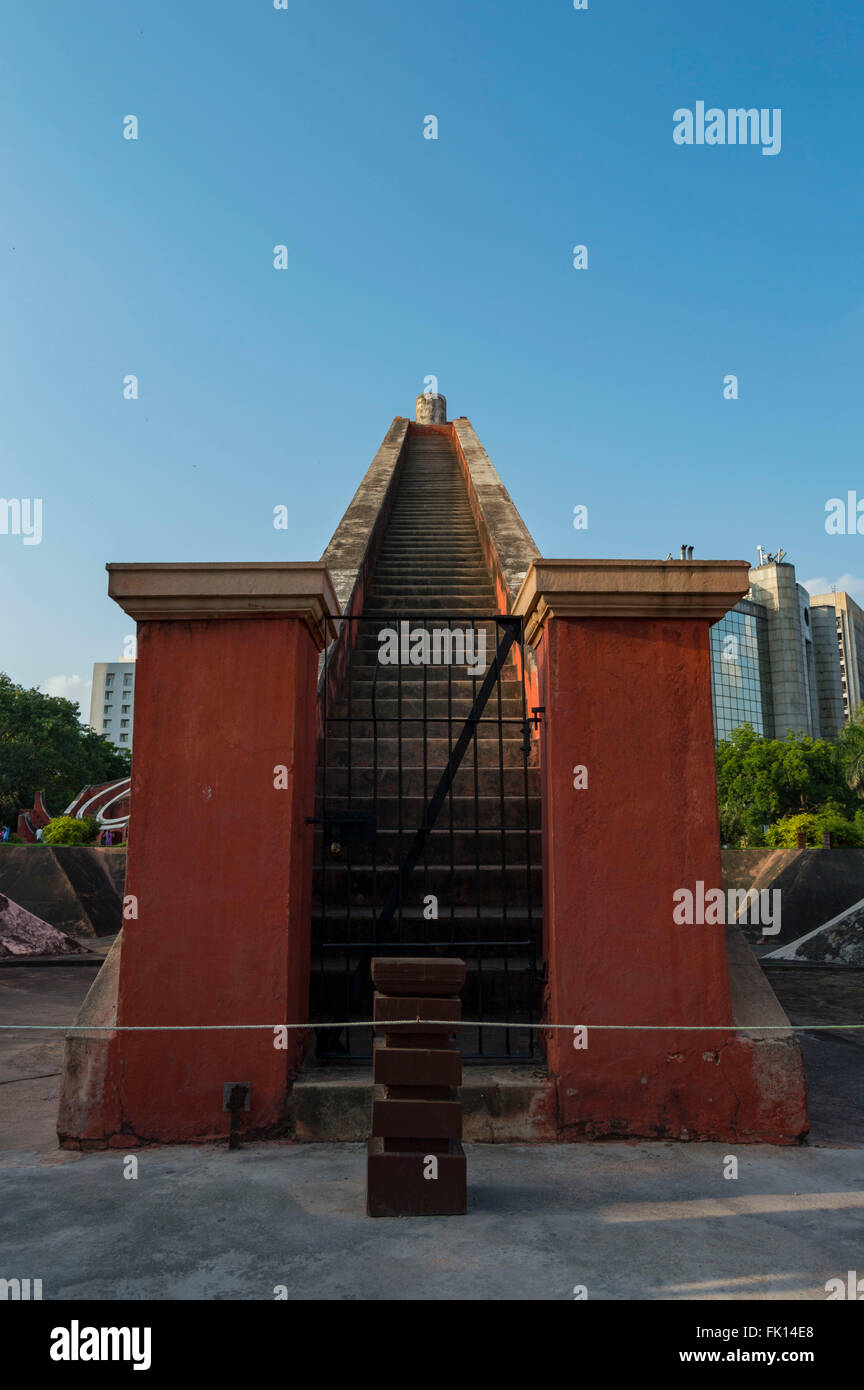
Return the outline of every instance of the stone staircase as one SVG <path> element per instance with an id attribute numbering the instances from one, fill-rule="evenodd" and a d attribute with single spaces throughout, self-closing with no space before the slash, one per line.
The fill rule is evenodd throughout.
<path id="1" fill-rule="evenodd" d="M 394 501 L 380 545 L 344 680 L 327 710 L 326 735 L 319 746 L 316 804 L 316 844 L 312 950 L 312 1017 L 315 1022 L 370 1016 L 369 963 L 373 954 L 441 954 L 462 956 L 469 964 L 463 999 L 465 1017 L 499 1021 L 537 1019 L 540 1005 L 539 942 L 541 916 L 540 791 L 536 743 L 525 758 L 525 710 L 521 677 L 511 650 L 416 865 L 399 886 L 399 873 L 505 629 L 491 620 L 499 608 L 453 443 L 445 431 L 412 424 Z M 409 620 L 411 630 L 463 629 L 476 646 L 485 638 L 485 664 L 381 664 L 379 633 Z M 462 1030 L 465 1058 L 523 1060 L 536 1056 L 536 1033 L 517 1028 Z M 319 1056 L 369 1056 L 372 1035 L 319 1028 Z M 375 817 L 374 843 L 339 845 L 331 818 L 346 810 Z"/>

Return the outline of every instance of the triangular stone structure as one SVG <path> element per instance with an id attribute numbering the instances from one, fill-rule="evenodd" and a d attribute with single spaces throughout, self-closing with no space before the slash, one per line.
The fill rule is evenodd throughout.
<path id="1" fill-rule="evenodd" d="M 88 950 L 76 941 L 4 895 L 0 894 L 0 958 L 19 957 L 23 959 L 39 956 L 82 954 Z"/>
<path id="2" fill-rule="evenodd" d="M 861 899 L 846 910 L 812 931 L 770 953 L 764 959 L 823 965 L 838 965 L 860 968 L 864 967 L 864 899 Z"/>

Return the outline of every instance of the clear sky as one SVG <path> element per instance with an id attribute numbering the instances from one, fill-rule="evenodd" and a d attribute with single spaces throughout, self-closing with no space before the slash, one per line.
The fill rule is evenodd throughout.
<path id="1" fill-rule="evenodd" d="M 290 0 L 278 11 L 271 0 L 87 0 L 83 4 L 27 2 L 6 6 L 0 29 L 2 359 L 0 363 L 0 497 L 43 499 L 42 543 L 0 533 L 0 668 L 18 682 L 85 696 L 93 661 L 118 659 L 131 621 L 106 597 L 105 561 L 318 559 L 394 415 L 409 415 L 427 374 L 436 375 L 452 415 L 469 415 L 545 556 L 657 557 L 690 542 L 697 558 L 755 558 L 755 546 L 784 547 L 800 578 L 864 592 L 864 536 L 825 534 L 825 501 L 857 488 L 862 498 L 862 81 L 864 14 L 859 0 L 656 0 L 593 0 L 579 12 L 569 0 Z M 782 149 L 771 157 L 758 146 L 675 144 L 672 113 L 697 105 L 782 110 Z M 588 531 L 572 529 L 573 506 L 588 505 Z M 573 245 L 588 246 L 588 269 L 573 269 Z M 123 399 L 126 374 L 138 375 L 139 399 Z M 277 505 L 289 505 L 289 529 L 272 528 Z M 723 399 L 726 375 L 738 375 L 739 399 Z M 273 246 L 288 247 L 288 269 L 274 270 Z M 138 141 L 123 139 L 125 116 L 138 117 Z M 424 139 L 426 116 L 438 117 L 438 140 Z"/>

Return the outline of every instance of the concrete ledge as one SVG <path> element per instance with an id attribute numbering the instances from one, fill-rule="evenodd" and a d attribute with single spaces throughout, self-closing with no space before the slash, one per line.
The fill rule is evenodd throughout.
<path id="1" fill-rule="evenodd" d="M 463 1109 L 463 1140 L 470 1142 L 499 1143 L 554 1142 L 556 1137 L 554 1080 L 544 1072 L 529 1067 L 507 1066 L 475 1067 L 463 1067 L 463 1085 L 458 1089 Z M 373 1088 L 370 1069 L 357 1067 L 321 1067 L 300 1075 L 295 1082 L 289 1105 L 295 1139 L 300 1142 L 364 1142 L 370 1134 Z"/>
<path id="2" fill-rule="evenodd" d="M 468 419 L 462 416 L 452 423 L 453 434 L 468 476 L 470 497 L 490 564 L 497 580 L 502 611 L 509 611 L 531 564 L 541 554 L 492 462 Z"/>
<path id="3" fill-rule="evenodd" d="M 134 620 L 192 620 L 295 615 L 305 622 L 320 650 L 324 643 L 324 624 L 326 620 L 329 636 L 336 635 L 332 619 L 341 613 L 331 578 L 325 562 L 113 563 L 106 565 L 109 575 L 109 595 Z"/>
<path id="4" fill-rule="evenodd" d="M 545 625 L 550 618 L 661 618 L 719 620 L 749 591 L 749 568 L 746 561 L 689 561 L 536 559 L 530 567 L 515 602 L 514 612 L 526 618 L 526 640 L 536 644 L 542 637 Z"/>
<path id="5" fill-rule="evenodd" d="M 738 927 L 730 924 L 726 929 L 730 992 L 734 1024 L 747 1027 L 746 1032 L 735 1035 L 734 1043 L 724 1051 L 723 1061 L 730 1079 L 739 1075 L 747 1080 L 741 1086 L 735 1081 L 736 1094 L 747 1094 L 747 1103 L 736 1112 L 735 1123 L 743 1142 L 798 1142 L 806 1135 L 808 1127 L 806 1080 L 800 1042 L 771 986 Z M 760 1024 L 784 1030 L 767 1032 Z"/>
<path id="6" fill-rule="evenodd" d="M 757 1027 L 748 1028 L 747 1036 L 762 1039 L 779 1038 L 795 1041 L 796 1037 L 788 1018 L 738 926 L 731 924 L 726 927 L 726 935 L 730 991 L 733 1013 L 733 1021 L 737 1026 L 762 1024 L 773 1028 L 786 1026 L 783 1034 L 765 1032 Z"/>
<path id="7" fill-rule="evenodd" d="M 322 557 L 332 577 L 340 612 L 347 612 L 356 582 L 369 556 L 373 535 L 391 486 L 410 423 L 406 417 L 396 417 L 357 489 Z"/>
<path id="8" fill-rule="evenodd" d="M 61 1147 L 88 1149 L 108 1147 L 122 1128 L 117 1067 L 116 1032 L 93 1032 L 89 1033 L 75 1032 L 66 1035 L 57 1130 Z M 114 942 L 85 998 L 75 1022 L 79 1026 L 89 1024 L 106 1028 L 116 1024 L 123 934 L 121 930 Z"/>

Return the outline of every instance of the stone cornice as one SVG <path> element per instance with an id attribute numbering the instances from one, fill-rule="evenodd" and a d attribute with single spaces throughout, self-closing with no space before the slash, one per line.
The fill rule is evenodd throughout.
<path id="1" fill-rule="evenodd" d="M 526 640 L 537 645 L 550 618 L 690 618 L 715 623 L 749 591 L 749 567 L 746 561 L 688 561 L 541 559 L 533 561 L 517 596 L 513 612 L 526 618 Z"/>
<path id="2" fill-rule="evenodd" d="M 335 632 L 333 621 L 341 612 L 327 565 L 316 562 L 108 563 L 109 594 L 129 616 L 138 621 L 154 620 L 191 620 L 295 615 L 305 622 L 319 649 L 324 645 L 324 624 L 326 620 L 328 642 Z"/>

